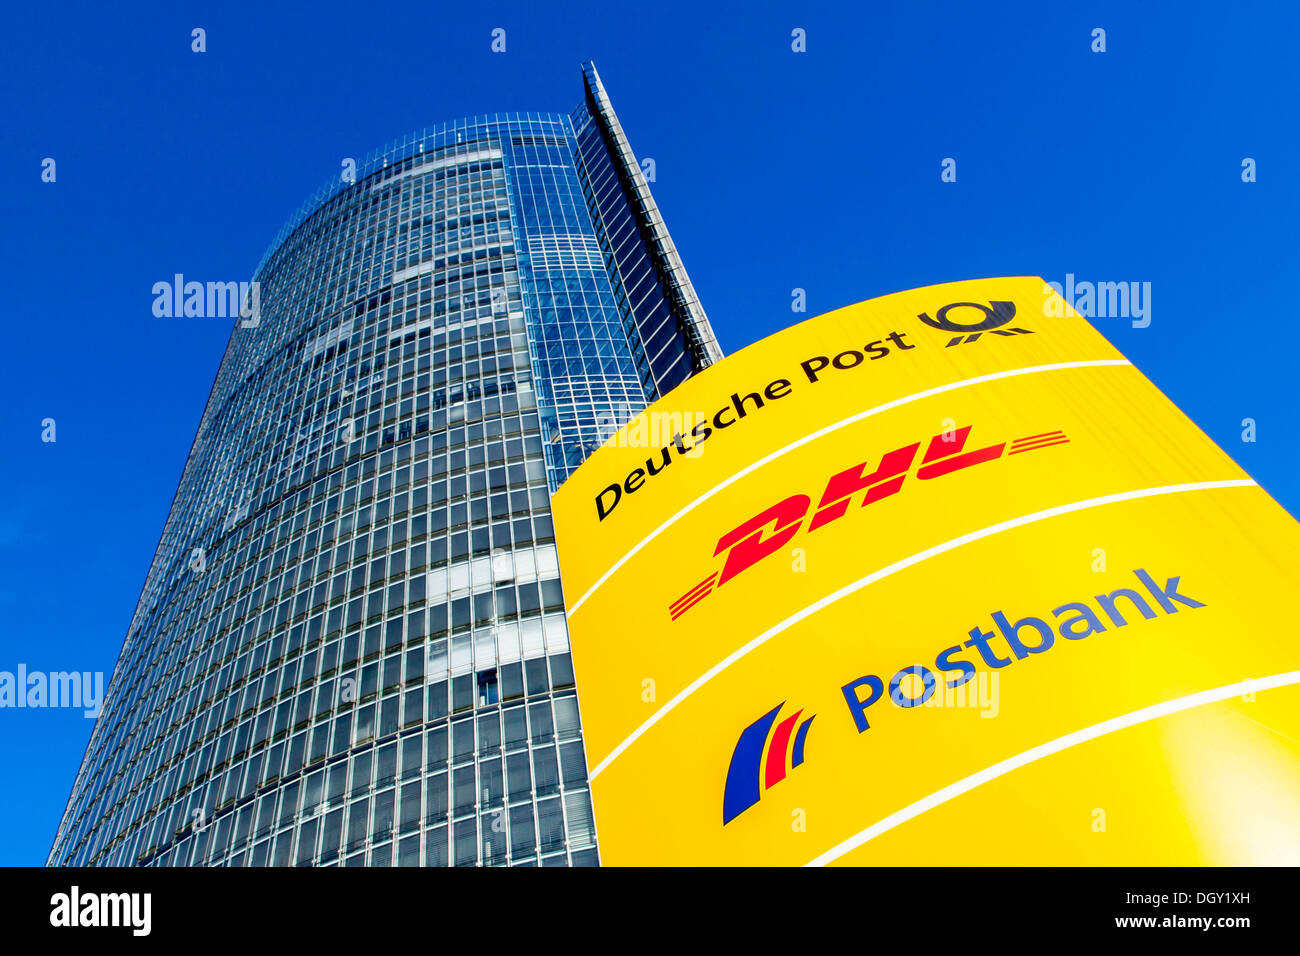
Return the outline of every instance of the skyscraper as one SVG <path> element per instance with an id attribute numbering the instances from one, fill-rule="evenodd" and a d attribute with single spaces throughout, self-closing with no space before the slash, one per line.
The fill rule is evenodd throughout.
<path id="1" fill-rule="evenodd" d="M 235 325 L 50 856 L 51 865 L 434 865 L 595 863 L 597 854 L 549 506 L 550 496 L 614 425 L 719 357 L 718 345 L 593 65 L 584 65 L 585 101 L 570 114 L 502 113 L 427 128 L 372 156 L 315 197 L 288 223 L 255 273 L 257 308 Z"/>

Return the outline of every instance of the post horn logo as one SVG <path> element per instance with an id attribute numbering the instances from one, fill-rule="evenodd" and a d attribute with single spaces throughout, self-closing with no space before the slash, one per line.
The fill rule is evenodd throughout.
<path id="1" fill-rule="evenodd" d="M 795 729 L 803 710 L 797 711 L 777 725 L 768 743 L 769 732 L 785 702 L 782 702 L 743 731 L 734 750 L 728 769 L 724 792 L 723 821 L 724 826 L 759 801 L 762 793 L 785 778 L 788 769 L 799 767 L 803 761 L 807 734 L 815 715 L 810 716 Z"/>
<path id="2" fill-rule="evenodd" d="M 942 331 L 961 333 L 949 341 L 945 347 L 972 343 L 978 340 L 984 331 L 1003 336 L 1018 334 L 1032 334 L 1031 330 L 1015 327 L 1006 330 L 1000 327 L 1008 324 L 1016 316 L 1016 305 L 1010 301 L 990 301 L 988 306 L 972 302 L 951 303 L 939 309 L 933 318 L 927 313 L 920 313 L 917 318 L 931 327 Z M 972 323 L 959 323 L 948 317 L 952 309 L 975 309 L 983 313 L 983 318 Z"/>

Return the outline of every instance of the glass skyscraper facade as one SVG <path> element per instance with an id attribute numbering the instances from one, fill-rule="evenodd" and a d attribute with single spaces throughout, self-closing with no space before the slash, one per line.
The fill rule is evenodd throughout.
<path id="1" fill-rule="evenodd" d="M 716 341 L 593 65 L 586 64 L 583 102 L 569 114 L 501 113 L 428 128 L 376 153 L 309 201 L 286 226 L 257 270 L 257 305 L 232 333 L 116 668 L 50 854 L 52 865 L 587 865 L 599 862 L 549 506 L 550 495 L 615 425 L 720 356 Z"/>

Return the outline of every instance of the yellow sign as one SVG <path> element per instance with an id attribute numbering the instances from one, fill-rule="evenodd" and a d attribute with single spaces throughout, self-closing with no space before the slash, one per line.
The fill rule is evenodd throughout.
<path id="1" fill-rule="evenodd" d="M 564 483 L 553 504 L 602 861 L 608 864 L 1300 864 L 1300 658 L 1294 627 L 1300 596 L 1300 526 L 1094 329 L 1036 277 L 951 283 L 887 296 L 818 317 L 756 343 L 691 379 L 625 426 Z"/>

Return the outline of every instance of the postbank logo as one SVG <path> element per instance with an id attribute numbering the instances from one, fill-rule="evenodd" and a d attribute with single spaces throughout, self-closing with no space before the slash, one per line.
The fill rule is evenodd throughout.
<path id="1" fill-rule="evenodd" d="M 991 612 L 991 627 L 981 622 L 970 628 L 966 639 L 936 652 L 932 662 L 903 665 L 888 680 L 872 672 L 859 676 L 838 688 L 858 735 L 872 729 L 867 715 L 885 696 L 893 706 L 908 711 L 928 705 L 938 693 L 956 691 L 973 681 L 979 671 L 994 672 L 1049 652 L 1058 646 L 1105 634 L 1120 635 L 1135 622 L 1150 621 L 1188 609 L 1203 609 L 1207 604 L 1186 593 L 1177 574 L 1168 578 L 1163 586 L 1144 567 L 1133 570 L 1134 583 L 1092 596 L 1063 602 L 1041 617 L 1027 615 L 1012 622 L 1004 610 Z M 813 715 L 799 722 L 804 710 L 797 710 L 777 723 L 784 701 L 748 726 L 739 737 L 727 768 L 723 805 L 724 826 L 758 802 L 763 791 L 769 790 L 804 762 L 806 742 Z"/>
<path id="2" fill-rule="evenodd" d="M 803 763 L 807 737 L 815 715 L 810 715 L 800 723 L 803 710 L 798 710 L 778 723 L 777 718 L 785 702 L 769 711 L 742 732 L 734 750 L 727 771 L 723 803 L 723 821 L 724 825 L 758 802 L 762 791 L 770 789 L 786 777 L 787 769 L 797 768 Z"/>

